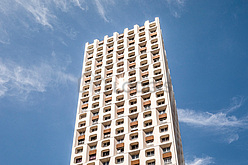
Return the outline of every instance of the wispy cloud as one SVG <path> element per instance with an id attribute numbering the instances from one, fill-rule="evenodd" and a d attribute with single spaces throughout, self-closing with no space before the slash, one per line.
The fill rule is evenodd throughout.
<path id="1" fill-rule="evenodd" d="M 10 42 L 9 35 L 5 29 L 4 30 L 3 25 L 2 27 L 0 23 L 0 43 L 3 44 L 9 44 Z"/>
<path id="2" fill-rule="evenodd" d="M 46 5 L 48 5 L 39 0 L 33 0 L 29 1 L 25 0 L 16 0 L 17 3 L 21 5 L 24 9 L 34 17 L 36 21 L 42 25 L 47 26 L 50 28 L 52 28 L 52 24 L 50 22 L 51 20 L 56 18 L 56 16 L 50 12 L 50 11 Z"/>
<path id="3" fill-rule="evenodd" d="M 180 18 L 181 16 L 182 10 L 183 12 L 183 6 L 184 8 L 185 2 L 187 0 L 166 0 L 166 1 L 168 5 L 168 7 L 172 15 L 176 18 Z"/>
<path id="4" fill-rule="evenodd" d="M 63 84 L 69 82 L 77 83 L 77 79 L 71 74 L 65 72 L 61 69 L 56 67 L 56 68 L 48 64 L 42 63 L 38 66 L 23 67 L 12 61 L 4 61 L 0 58 L 0 97 L 9 96 L 22 96 L 22 98 L 24 98 L 28 96 L 30 92 L 41 92 L 39 93 L 45 92 L 48 87 L 52 87 L 59 84 Z"/>
<path id="5" fill-rule="evenodd" d="M 214 163 L 213 158 L 208 156 L 207 157 L 199 158 L 195 157 L 194 160 L 190 161 L 186 161 L 186 165 L 209 165 Z"/>
<path id="6" fill-rule="evenodd" d="M 84 11 L 87 6 L 87 5 L 84 0 L 83 1 L 77 0 L 2 0 L 0 3 L 0 13 L 4 14 L 6 16 L 19 17 L 20 20 L 24 16 L 15 15 L 15 13 L 20 13 L 20 12 L 23 8 L 25 12 L 26 11 L 27 15 L 30 15 L 32 19 L 33 19 L 38 23 L 46 27 L 53 29 L 53 27 L 56 22 L 57 17 L 56 14 L 55 9 L 59 9 L 64 12 L 68 12 L 71 7 L 74 6 L 78 7 L 82 10 Z M 85 7 L 82 6 L 84 5 Z"/>
<path id="7" fill-rule="evenodd" d="M 73 0 L 71 1 L 75 3 L 74 4 L 80 8 L 82 10 L 86 10 L 87 8 L 86 2 L 83 0 L 83 2 L 79 1 L 81 0 Z M 86 6 L 84 7 L 82 7 L 82 3 Z"/>
<path id="8" fill-rule="evenodd" d="M 236 97 L 232 98 L 231 106 L 229 108 L 221 110 L 217 113 L 204 112 L 187 109 L 178 109 L 179 119 L 180 122 L 185 123 L 189 125 L 197 127 L 206 128 L 206 130 L 213 130 L 217 132 L 221 132 L 225 134 L 225 140 L 229 143 L 234 142 L 232 141 L 238 140 L 239 137 L 237 133 L 238 130 L 244 128 L 242 129 L 247 129 L 248 127 L 248 121 L 247 117 L 243 118 L 238 118 L 234 115 L 230 115 L 230 112 L 236 110 L 242 106 L 243 102 L 244 102 L 242 97 Z"/>
<path id="9" fill-rule="evenodd" d="M 100 1 L 101 0 L 95 0 L 96 6 L 99 13 L 102 18 L 107 22 L 109 22 L 109 21 L 106 17 L 105 10 L 103 6 Z"/>

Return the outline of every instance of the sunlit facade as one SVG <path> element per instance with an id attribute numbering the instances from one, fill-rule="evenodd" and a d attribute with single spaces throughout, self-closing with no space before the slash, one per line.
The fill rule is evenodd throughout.
<path id="1" fill-rule="evenodd" d="M 134 28 L 130 30 L 126 28 L 122 34 L 116 32 L 111 36 L 105 36 L 103 41 L 95 40 L 92 44 L 86 43 L 78 104 L 71 158 L 71 165 L 113 165 L 117 164 L 124 165 L 165 165 L 169 164 L 178 165 L 184 165 L 184 160 L 176 107 L 174 95 L 163 42 L 159 19 L 156 17 L 154 22 L 146 21 L 143 26 L 134 25 Z"/>

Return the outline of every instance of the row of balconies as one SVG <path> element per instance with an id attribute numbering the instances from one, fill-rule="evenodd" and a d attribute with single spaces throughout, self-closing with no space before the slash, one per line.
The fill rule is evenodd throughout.
<path id="1" fill-rule="evenodd" d="M 112 101 L 112 90 L 110 91 L 108 91 L 101 94 L 98 94 L 93 97 L 91 97 L 92 99 L 91 103 L 91 108 L 92 110 L 98 108 L 108 106 L 114 104 L 116 105 L 116 109 L 124 107 L 125 101 L 126 100 L 127 102 L 127 99 L 124 99 L 124 96 L 121 91 L 120 93 L 116 95 L 116 100 L 114 101 Z M 145 105 L 146 100 L 150 99 L 151 91 L 148 83 L 144 83 L 145 86 L 143 86 L 141 92 L 142 92 L 141 95 L 142 100 L 141 101 L 141 105 L 140 103 L 138 104 L 142 106 L 145 108 L 146 103 Z M 137 90 L 135 86 L 130 86 L 130 90 L 128 91 L 130 96 L 129 103 L 129 107 L 134 105 L 137 104 L 137 98 L 132 98 L 137 94 Z M 82 111 L 88 110 L 89 108 L 89 98 L 86 93 L 85 91 L 82 95 L 87 96 L 82 99 L 81 100 L 81 107 Z M 162 88 L 162 82 L 159 82 L 155 84 L 155 88 L 158 89 L 156 93 L 156 98 L 161 98 L 163 95 L 164 97 L 164 92 L 161 90 L 160 92 L 159 89 Z M 157 100 L 156 102 L 156 106 L 159 107 L 161 105 L 165 104 L 165 102 L 160 99 L 161 100 Z M 104 99 L 100 101 L 100 96 L 105 98 Z M 136 99 L 136 103 L 132 102 Z"/>
<path id="2" fill-rule="evenodd" d="M 129 150 L 128 154 L 128 158 L 131 164 L 132 165 L 136 165 L 140 164 L 140 158 L 147 160 L 146 163 L 147 165 L 151 165 L 155 163 L 155 159 L 150 159 L 156 156 L 156 159 L 160 154 L 165 162 L 165 164 L 167 163 L 171 163 L 172 154 L 171 151 L 171 144 L 161 145 L 160 144 L 159 149 L 154 148 L 150 148 L 143 150 L 139 150 L 139 148 L 136 143 L 131 147 L 136 151 Z M 92 144 L 80 148 L 75 149 L 77 154 L 83 153 L 84 149 L 86 149 L 86 158 L 84 153 L 82 156 L 76 156 L 74 160 L 75 160 L 75 163 L 82 163 L 84 157 L 85 161 L 87 161 L 87 158 L 90 162 L 94 162 L 97 158 L 104 162 L 109 162 L 113 155 L 113 151 L 110 149 L 106 149 L 102 148 L 101 152 L 98 152 L 97 146 L 97 142 Z M 123 157 L 124 151 L 124 143 L 120 143 L 116 145 L 116 153 L 115 160 L 116 158 L 115 164 L 120 164 L 124 163 L 124 155 Z M 105 144 L 109 146 L 111 142 L 105 142 Z M 158 154 L 155 152 L 159 152 Z"/>
<path id="3" fill-rule="evenodd" d="M 104 69 L 99 69 L 95 70 L 95 74 L 92 75 L 92 72 L 88 72 L 84 74 L 84 81 L 83 81 L 85 85 L 90 84 L 91 80 L 92 82 L 97 84 L 100 80 L 105 79 L 103 78 L 110 80 L 111 83 L 110 77 L 111 79 L 113 76 L 113 66 L 112 64 L 111 68 L 106 67 L 104 71 Z M 140 63 L 144 62 L 143 63 L 145 64 L 139 67 L 140 73 L 143 79 L 144 78 L 146 78 L 142 76 L 145 76 L 149 74 L 148 70 L 151 64 L 146 64 L 147 60 L 145 60 Z M 117 68 L 117 72 L 115 74 L 117 79 L 118 78 L 123 78 L 126 72 L 123 65 L 125 64 L 123 62 L 121 66 Z M 136 74 L 136 68 L 135 70 L 136 64 L 137 63 L 133 62 L 128 66 L 129 70 L 128 73 L 130 77 L 135 76 Z M 154 74 L 154 75 L 158 75 L 161 74 L 161 68 L 160 70 L 161 63 L 158 61 L 157 61 L 153 64 Z M 104 75 L 100 74 L 102 73 L 103 70 L 105 73 Z M 93 75 L 94 79 L 90 79 Z M 159 61 L 159 58 L 158 59 Z M 105 77 L 102 77 L 103 76 Z"/>
<path id="4" fill-rule="evenodd" d="M 114 137 L 118 140 L 123 139 L 127 133 L 130 134 L 130 139 L 128 140 L 132 141 L 138 138 L 138 133 L 143 132 L 146 138 L 145 137 L 145 142 L 148 144 L 153 144 L 153 138 L 154 126 L 152 122 L 152 119 L 144 121 L 144 128 L 138 127 L 138 123 L 137 118 L 138 117 L 132 116 L 133 118 L 127 123 L 129 123 L 129 127 L 126 126 L 123 118 L 115 121 L 116 122 L 116 126 L 114 128 L 111 121 L 105 122 L 101 124 L 93 125 L 89 127 L 82 127 L 78 129 L 77 128 L 78 141 L 78 145 L 84 144 L 85 138 L 85 134 L 88 136 L 87 141 L 92 142 L 97 140 L 106 139 Z M 156 135 L 160 136 L 161 138 L 159 143 L 167 142 L 169 140 L 167 135 L 164 134 L 168 131 L 168 125 L 162 125 L 158 127 L 156 127 Z M 167 117 L 166 114 L 162 114 L 161 117 Z M 127 127 L 128 131 L 124 131 Z M 115 130 L 114 132 L 112 131 Z"/>
<path id="5" fill-rule="evenodd" d="M 157 112 L 157 115 L 153 115 L 156 119 L 158 115 L 158 119 L 156 123 L 162 123 L 166 121 L 167 117 L 166 111 L 164 107 L 161 107 L 161 109 L 158 108 L 156 112 Z M 136 121 L 140 113 L 132 113 L 129 115 L 131 131 L 138 127 L 138 122 Z M 93 111 L 90 120 L 91 118 L 91 124 L 96 124 L 100 123 L 99 120 L 99 112 L 97 111 Z M 86 117 L 86 113 L 84 113 L 79 116 L 80 120 L 78 127 L 85 127 L 86 125 L 86 120 L 85 122 Z M 109 112 L 108 114 L 104 115 L 103 118 L 102 122 L 104 122 L 112 120 L 111 115 Z M 117 114 L 116 117 L 123 117 L 124 115 L 124 108 L 121 108 L 117 110 Z M 143 113 L 143 119 L 146 119 L 152 116 L 152 111 L 148 111 L 148 112 Z M 152 125 L 152 119 L 145 121 L 143 127 L 147 127 L 151 125 Z M 124 123 L 124 122 L 123 118 L 122 120 L 117 120 L 118 125 L 116 126 L 121 125 L 118 123 L 122 122 Z"/>
<path id="6" fill-rule="evenodd" d="M 93 80 L 91 72 L 84 74 L 84 85 L 89 85 L 92 80 L 93 82 L 96 87 L 101 85 L 101 80 L 105 78 L 105 84 L 111 83 L 112 81 L 113 74 L 113 70 L 112 68 L 110 69 L 99 69 L 95 71 L 95 75 L 93 75 L 94 79 Z M 146 66 L 141 66 L 139 70 L 138 71 L 136 70 L 131 69 L 130 71 L 126 72 L 124 71 L 124 67 L 117 68 L 116 78 L 115 78 L 117 83 L 118 79 L 123 78 L 126 73 L 127 73 L 129 77 L 129 81 L 136 81 L 133 79 L 137 77 L 137 72 L 141 72 L 138 74 L 142 77 L 140 77 L 141 81 L 148 78 L 149 74 L 149 65 L 144 65 Z M 160 66 L 160 61 L 158 64 L 157 62 L 152 66 L 157 69 L 153 71 L 153 75 L 150 75 L 156 80 L 158 75 L 162 76 Z M 101 74 L 103 72 L 101 71 L 105 71 L 105 75 L 103 78 Z M 131 63 L 134 64 L 136 63 Z"/>
<path id="7" fill-rule="evenodd" d="M 145 42 L 142 47 L 142 45 L 139 46 L 139 52 L 140 58 L 141 60 L 147 58 L 147 50 Z M 157 56 L 159 51 L 159 46 L 158 44 L 155 44 L 151 45 L 151 52 L 153 56 L 153 61 L 155 58 L 159 58 L 159 56 Z M 135 48 L 133 45 L 132 47 L 128 48 L 128 60 L 131 61 L 135 59 Z M 116 57 L 117 61 L 115 62 L 122 62 L 124 59 L 124 49 L 122 50 L 117 51 Z M 108 65 L 114 64 L 113 63 L 113 54 L 111 53 L 106 56 L 106 64 L 104 64 L 108 67 L 112 67 Z M 103 63 L 103 57 L 99 57 L 95 59 L 95 68 L 99 68 L 102 67 Z M 92 67 L 92 60 L 88 60 L 85 64 L 85 72 L 92 70 L 91 65 Z M 156 39 L 155 41 L 157 41 Z M 133 59 L 130 59 L 131 58 Z"/>
<path id="8" fill-rule="evenodd" d="M 118 114 L 122 108 L 124 113 L 124 107 L 125 101 L 121 101 L 117 103 L 114 106 L 114 110 L 115 108 Z M 137 112 L 137 108 L 136 103 L 134 105 L 133 101 L 132 103 L 131 102 L 129 106 L 129 110 L 128 114 L 129 113 Z M 150 98 L 150 96 L 148 93 L 147 95 L 143 95 L 142 97 L 144 96 L 143 100 L 144 100 L 142 104 L 143 104 L 143 107 L 146 107 L 148 105 L 150 106 L 151 104 L 147 104 L 151 102 L 149 101 L 144 101 Z M 158 109 L 161 107 L 165 107 L 166 103 L 165 105 L 164 99 L 161 99 L 157 101 L 157 105 L 159 105 L 155 107 Z M 91 112 L 97 112 L 95 111 L 99 112 L 99 102 L 95 103 L 97 104 L 93 104 L 93 109 L 91 109 Z M 109 105 L 105 105 L 107 106 L 103 107 L 104 113 L 108 112 L 107 110 L 109 109 L 109 112 L 113 106 L 111 104 Z M 82 105 L 83 113 L 88 112 L 86 111 L 88 107 L 88 103 L 86 103 Z M 162 95 L 162 93 L 158 92 L 158 95 Z M 136 102 L 135 98 L 131 101 L 135 100 Z M 147 110 L 146 108 L 145 110 Z"/>
<path id="9" fill-rule="evenodd" d="M 126 92 L 130 92 L 134 90 L 137 90 L 137 78 L 136 71 L 133 71 L 129 72 L 130 77 L 127 80 L 127 82 L 120 82 L 123 83 L 122 86 L 118 86 L 119 80 L 119 79 L 123 79 L 123 74 L 122 76 L 118 78 L 119 77 L 114 78 L 117 80 L 113 81 L 112 80 L 114 79 L 110 78 L 105 79 L 105 87 L 103 90 L 101 87 L 102 80 L 97 80 L 93 82 L 93 87 L 92 89 L 94 93 L 91 94 L 93 95 L 97 95 L 101 93 L 99 92 L 103 92 L 106 95 L 111 96 L 113 92 L 117 92 L 118 91 L 113 91 L 113 86 L 115 86 L 114 88 L 118 90 L 124 90 L 124 88 Z M 162 86 L 163 88 L 163 84 L 162 77 L 163 79 L 163 74 L 161 74 L 161 70 L 160 69 L 155 71 L 154 72 L 155 75 L 153 77 L 149 77 L 149 72 L 146 70 L 142 71 L 140 75 L 141 76 L 139 81 L 141 84 L 141 89 L 142 94 L 144 94 L 151 91 L 151 92 L 159 90 Z M 89 94 L 91 77 L 90 77 L 86 79 L 85 84 L 82 89 L 83 90 L 82 97 L 88 97 L 88 95 L 84 96 L 87 92 Z M 153 85 L 150 87 L 154 87 L 154 88 L 150 90 L 150 89 L 146 88 L 151 86 L 149 85 Z M 122 91 L 119 91 L 118 93 L 122 93 Z M 152 81 L 150 80 L 148 79 L 152 79 Z"/>
<path id="10" fill-rule="evenodd" d="M 117 67 L 120 67 L 124 65 L 124 50 L 121 55 L 116 55 L 116 62 L 114 62 L 112 58 L 113 56 L 113 54 L 106 56 L 110 58 L 103 60 L 103 57 L 95 59 L 95 62 L 93 66 L 92 64 L 94 63 L 91 61 L 86 62 L 85 67 L 85 73 L 86 75 L 93 70 L 101 69 L 104 64 L 103 65 L 103 61 L 105 61 L 106 61 L 105 66 L 106 69 L 109 70 L 112 68 L 114 63 L 117 63 Z M 160 60 L 159 49 L 158 44 L 156 44 L 151 47 L 153 48 L 151 52 L 152 54 L 152 59 L 153 63 L 154 63 Z M 141 63 L 140 61 L 140 66 L 146 65 L 148 61 L 147 62 L 148 57 L 146 53 L 146 47 L 140 49 L 140 57 Z M 127 57 L 128 66 L 129 68 L 133 66 L 133 63 L 135 63 L 136 56 L 134 51 L 133 51 L 129 53 L 128 54 L 128 59 Z"/>
<path id="11" fill-rule="evenodd" d="M 127 40 L 128 38 L 129 43 L 128 43 L 129 45 L 132 44 L 132 40 L 133 42 L 135 37 L 134 30 L 130 30 L 128 33 Z M 108 49 L 112 48 L 114 45 L 114 39 L 113 37 L 109 37 L 111 38 L 107 39 L 107 43 L 106 44 Z M 151 28 L 147 31 L 150 33 L 151 38 L 152 38 L 157 35 L 157 31 L 156 33 L 157 27 L 155 26 Z M 142 37 L 146 36 L 145 35 L 145 31 L 144 27 L 140 28 L 143 30 L 139 31 L 138 36 L 139 37 L 141 38 L 140 42 L 144 41 L 142 39 Z M 118 37 L 117 43 L 119 44 L 123 44 L 124 42 L 124 35 L 122 34 L 121 33 Z M 104 41 L 99 41 L 97 47 L 97 51 L 102 51 L 103 49 L 103 47 Z M 88 44 L 87 51 L 89 54 L 90 56 L 90 51 L 91 53 L 94 49 L 94 45 L 92 44 L 90 44 L 89 46 Z"/>

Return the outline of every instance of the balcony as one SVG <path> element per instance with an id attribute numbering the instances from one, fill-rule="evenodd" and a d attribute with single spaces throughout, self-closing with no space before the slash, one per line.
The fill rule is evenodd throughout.
<path id="1" fill-rule="evenodd" d="M 154 140 L 154 136 L 152 135 L 148 135 L 150 136 L 146 136 L 145 139 L 146 143 L 148 141 L 153 141 Z"/>
<path id="2" fill-rule="evenodd" d="M 124 144 L 123 141 L 119 143 L 116 145 L 117 150 L 119 148 L 124 148 Z"/>
<path id="3" fill-rule="evenodd" d="M 117 114 L 120 115 L 124 114 L 124 108 L 121 108 L 117 110 Z"/>
<path id="4" fill-rule="evenodd" d="M 92 118 L 92 120 L 98 120 L 99 119 L 99 115 L 94 115 Z"/>
<path id="5" fill-rule="evenodd" d="M 88 104 L 83 104 L 81 107 L 81 109 L 87 109 L 88 108 Z"/>
<path id="6" fill-rule="evenodd" d="M 171 158 L 172 157 L 172 153 L 170 152 L 166 152 L 168 153 L 163 153 L 163 158 Z"/>
<path id="7" fill-rule="evenodd" d="M 157 32 L 152 33 L 150 34 L 151 38 L 155 38 L 157 36 Z"/>
<path id="8" fill-rule="evenodd" d="M 129 45 L 132 45 L 136 42 L 134 40 L 130 40 L 129 43 Z"/>
<path id="9" fill-rule="evenodd" d="M 139 159 L 131 161 L 131 165 L 139 165 L 140 163 Z"/>
<path id="10" fill-rule="evenodd" d="M 137 125 L 138 127 L 138 121 L 134 121 L 130 123 L 130 127 L 136 126 Z"/>

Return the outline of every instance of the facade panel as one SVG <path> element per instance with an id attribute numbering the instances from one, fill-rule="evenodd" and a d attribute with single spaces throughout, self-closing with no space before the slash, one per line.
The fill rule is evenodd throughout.
<path id="1" fill-rule="evenodd" d="M 71 165 L 112 165 L 116 164 L 131 165 L 164 165 L 162 164 L 184 165 L 184 160 L 176 107 L 167 60 L 160 27 L 159 19 L 156 17 L 154 22 L 146 21 L 143 27 L 135 25 L 133 29 L 125 29 L 123 35 L 116 32 L 111 37 L 105 36 L 103 41 L 95 40 L 93 44 L 86 43 L 84 58 L 77 113 L 71 157 Z"/>

